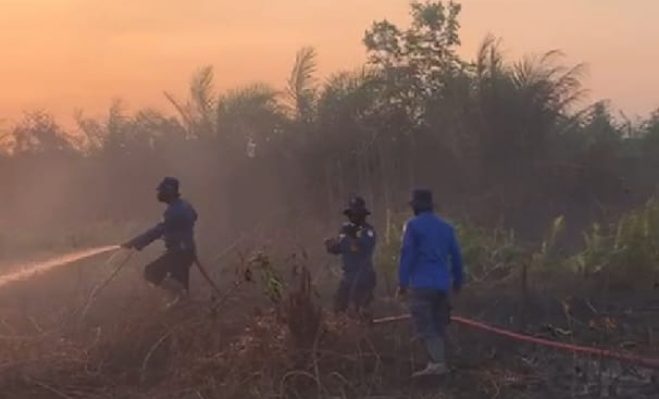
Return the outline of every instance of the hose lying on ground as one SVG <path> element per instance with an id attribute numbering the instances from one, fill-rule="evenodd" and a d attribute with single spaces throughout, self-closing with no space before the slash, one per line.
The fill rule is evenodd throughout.
<path id="1" fill-rule="evenodd" d="M 591 355 L 613 359 L 647 368 L 659 370 L 659 359 L 640 356 L 635 354 L 623 353 L 609 349 L 597 348 L 577 345 L 554 341 L 513 332 L 508 330 L 458 316 L 452 316 L 451 320 L 459 324 L 479 330 L 506 337 L 517 341 L 530 343 L 583 355 Z M 371 324 L 378 325 L 410 319 L 410 315 L 407 314 L 398 316 L 388 317 L 373 320 Z"/>

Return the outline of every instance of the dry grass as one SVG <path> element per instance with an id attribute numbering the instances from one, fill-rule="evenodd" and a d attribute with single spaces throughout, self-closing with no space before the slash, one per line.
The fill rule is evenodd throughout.
<path id="1" fill-rule="evenodd" d="M 441 381 L 415 383 L 409 379 L 410 371 L 425 363 L 406 323 L 375 328 L 347 318 L 336 317 L 324 311 L 315 292 L 305 256 L 289 257 L 282 261 L 275 261 L 262 254 L 243 258 L 233 275 L 242 279 L 226 282 L 227 296 L 214 301 L 196 301 L 165 312 L 157 292 L 145 289 L 139 282 L 139 276 L 126 271 L 100 293 L 85 316 L 79 313 L 95 284 L 80 284 L 75 269 L 61 270 L 0 292 L 0 397 L 23 399 L 42 398 L 161 398 L 165 399 L 258 398 L 542 398 L 588 388 L 593 397 L 596 388 L 593 378 L 612 374 L 595 373 L 591 363 L 577 363 L 569 357 L 531 348 L 524 348 L 467 331 L 455 330 L 451 347 L 456 373 Z M 461 305 L 464 311 L 479 308 L 479 318 L 496 320 L 513 307 L 503 299 L 490 314 L 487 305 L 496 294 L 484 292 L 477 296 L 465 298 Z M 552 321 L 556 326 L 573 323 L 575 335 L 584 318 L 575 308 L 567 322 L 560 311 Z M 650 375 L 634 370 L 643 376 L 636 398 L 652 397 Z M 80 279 L 102 282 L 113 268 L 99 268 Z M 579 380 L 575 364 L 593 374 L 588 382 Z M 633 372 L 617 370 L 615 376 L 629 376 Z M 377 311 L 391 313 L 401 309 L 394 307 Z M 600 368 L 611 369 L 612 364 L 600 364 Z M 89 263 L 86 270 L 94 270 Z"/>

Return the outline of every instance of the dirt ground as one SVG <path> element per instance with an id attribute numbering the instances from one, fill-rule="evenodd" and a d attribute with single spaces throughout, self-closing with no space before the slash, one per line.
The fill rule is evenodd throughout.
<path id="1" fill-rule="evenodd" d="M 450 330 L 449 345 L 452 373 L 442 379 L 413 381 L 409 377 L 413 369 L 423 366 L 426 359 L 407 322 L 374 326 L 331 315 L 326 310 L 336 277 L 322 268 L 312 269 L 316 288 L 308 292 L 293 278 L 278 302 L 269 301 L 261 284 L 247 281 L 237 272 L 213 273 L 222 282 L 223 296 L 209 300 L 211 293 L 196 274 L 194 278 L 194 301 L 177 308 L 163 311 L 161 295 L 141 282 L 141 266 L 147 255 L 133 258 L 119 274 L 92 299 L 89 293 L 111 274 L 113 265 L 103 263 L 103 258 L 75 264 L 0 290 L 0 398 L 174 398 L 179 399 L 242 398 L 522 398 L 659 398 L 659 372 L 610 360 L 581 357 L 499 337 L 454 324 Z M 659 294 L 651 287 L 603 295 L 589 295 L 590 287 L 555 289 L 537 287 L 523 298 L 515 279 L 499 284 L 484 283 L 467 287 L 462 296 L 454 299 L 454 313 L 534 336 L 659 357 Z M 375 318 L 405 313 L 406 306 L 380 293 L 374 308 Z"/>

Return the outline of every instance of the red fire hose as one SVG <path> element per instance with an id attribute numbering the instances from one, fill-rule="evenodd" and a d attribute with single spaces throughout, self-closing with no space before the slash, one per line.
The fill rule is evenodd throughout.
<path id="1" fill-rule="evenodd" d="M 592 355 L 607 358 L 638 365 L 647 368 L 659 370 L 659 359 L 632 354 L 627 353 L 623 353 L 609 349 L 596 348 L 564 343 L 517 333 L 501 328 L 488 325 L 484 323 L 457 316 L 452 316 L 451 320 L 459 324 L 479 330 L 488 332 L 518 341 L 531 343 L 560 350 L 587 355 Z M 402 316 L 387 317 L 374 320 L 372 324 L 382 324 L 410 319 L 411 315 L 400 315 Z"/>

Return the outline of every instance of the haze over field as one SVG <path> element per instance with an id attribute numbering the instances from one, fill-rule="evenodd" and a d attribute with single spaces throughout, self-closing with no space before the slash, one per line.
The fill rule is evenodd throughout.
<path id="1" fill-rule="evenodd" d="M 365 58 L 361 41 L 364 31 L 372 21 L 387 18 L 397 23 L 408 22 L 408 2 L 404 0 L 243 0 L 139 0 L 0 0 L 0 47 L 4 50 L 0 67 L 0 119 L 16 120 L 23 110 L 45 108 L 64 123 L 70 122 L 74 109 L 81 108 L 93 116 L 106 111 L 113 98 L 122 97 L 132 108 L 151 106 L 161 109 L 168 107 L 161 91 L 185 92 L 191 74 L 201 65 L 214 64 L 219 88 L 233 87 L 258 80 L 281 86 L 288 75 L 295 52 L 303 45 L 312 45 L 319 51 L 321 75 L 361 65 Z M 647 115 L 659 102 L 659 78 L 654 67 L 659 57 L 659 26 L 653 19 L 659 12 L 659 3 L 654 0 L 554 0 L 464 0 L 461 18 L 462 55 L 471 59 L 485 34 L 492 33 L 504 39 L 504 46 L 511 57 L 557 48 L 565 51 L 570 62 L 586 62 L 590 67 L 586 84 L 594 99 L 609 98 L 615 106 L 630 114 Z"/>
<path id="2" fill-rule="evenodd" d="M 659 399 L 659 301 L 659 51 L 658 0 L 0 0 L 0 189 L 0 398 L 234 399 L 340 397 L 479 399 L 486 397 L 518 399 L 621 397 L 639 399 Z M 450 340 L 442 339 L 450 315 Z M 448 315 L 447 299 L 459 294 Z"/>

